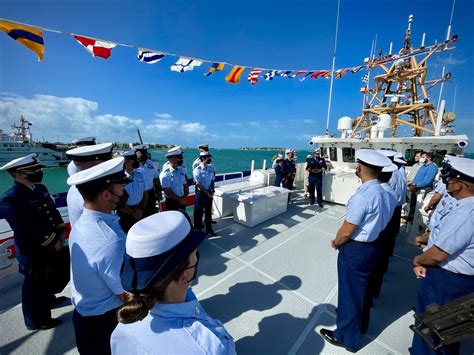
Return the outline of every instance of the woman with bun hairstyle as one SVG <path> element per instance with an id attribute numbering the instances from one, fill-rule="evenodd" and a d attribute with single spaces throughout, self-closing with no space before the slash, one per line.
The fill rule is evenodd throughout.
<path id="1" fill-rule="evenodd" d="M 191 224 L 184 214 L 178 211 L 168 211 L 152 215 L 136 223 L 130 230 L 127 236 L 125 253 L 121 273 L 121 280 L 125 291 L 125 304 L 119 308 L 117 315 L 119 323 L 111 337 L 112 354 L 130 354 L 134 353 L 149 354 L 235 354 L 235 346 L 232 338 L 220 323 L 207 315 L 189 286 L 196 277 L 199 260 L 197 248 L 205 238 L 206 234 L 191 228 Z"/>

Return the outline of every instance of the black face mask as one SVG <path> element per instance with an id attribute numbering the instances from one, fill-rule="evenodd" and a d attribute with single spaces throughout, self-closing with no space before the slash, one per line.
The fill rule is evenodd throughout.
<path id="1" fill-rule="evenodd" d="M 207 165 L 208 164 L 212 163 L 212 159 L 210 157 L 207 161 Z"/>
<path id="2" fill-rule="evenodd" d="M 43 178 L 43 170 L 42 172 L 41 170 L 31 174 L 26 174 L 26 179 L 31 182 L 34 183 L 41 183 Z"/>
<path id="3" fill-rule="evenodd" d="M 196 264 L 190 267 L 184 268 L 187 269 L 195 268 L 195 270 L 193 276 L 190 280 L 187 280 L 187 283 L 189 283 L 196 279 L 197 277 L 197 271 L 199 262 L 199 258 L 200 256 L 199 251 L 196 251 L 196 255 L 197 259 Z"/>
<path id="4" fill-rule="evenodd" d="M 132 163 L 132 167 L 135 169 L 139 168 L 140 164 L 138 160 L 136 160 Z"/>
<path id="5" fill-rule="evenodd" d="M 127 203 L 129 196 L 129 195 L 126 190 L 124 190 L 122 195 L 120 196 L 110 191 L 109 192 L 114 196 L 118 198 L 118 201 L 109 200 L 109 202 L 116 204 L 115 210 L 119 210 L 125 207 Z"/>
<path id="6" fill-rule="evenodd" d="M 178 166 L 182 166 L 184 161 L 184 160 L 182 157 L 178 162 Z"/>

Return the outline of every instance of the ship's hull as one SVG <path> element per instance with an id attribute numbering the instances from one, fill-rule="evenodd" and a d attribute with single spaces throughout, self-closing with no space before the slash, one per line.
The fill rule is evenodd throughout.
<path id="1" fill-rule="evenodd" d="M 69 162 L 66 155 L 64 151 L 59 151 L 41 146 L 37 146 L 26 143 L 13 142 L 15 143 L 3 142 L 5 143 L 0 143 L 0 165 L 3 165 L 14 159 L 16 159 L 33 153 L 37 153 L 40 161 L 44 166 L 49 167 L 55 167 L 66 166 Z"/>

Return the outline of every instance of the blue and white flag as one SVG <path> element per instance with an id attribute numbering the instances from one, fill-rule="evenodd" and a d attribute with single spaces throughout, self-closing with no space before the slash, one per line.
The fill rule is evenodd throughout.
<path id="1" fill-rule="evenodd" d="M 198 60 L 186 58 L 184 57 L 180 57 L 176 63 L 171 66 L 171 71 L 175 71 L 181 73 L 187 71 L 191 71 L 196 67 L 201 66 L 203 62 Z"/>
<path id="2" fill-rule="evenodd" d="M 264 74 L 264 80 L 268 81 L 273 80 L 277 73 L 277 70 L 269 70 L 268 72 Z"/>
<path id="3" fill-rule="evenodd" d="M 292 71 L 290 70 L 286 71 L 280 70 L 276 73 L 281 77 L 288 77 L 289 73 L 290 75 Z"/>
<path id="4" fill-rule="evenodd" d="M 367 84 L 369 80 L 369 76 L 370 75 L 366 74 L 362 77 L 362 83 Z"/>
<path id="5" fill-rule="evenodd" d="M 150 64 L 152 64 L 156 63 L 165 57 L 165 54 L 158 52 L 156 52 L 141 48 L 139 48 L 138 51 L 138 55 L 137 57 L 139 61 L 144 62 Z"/>

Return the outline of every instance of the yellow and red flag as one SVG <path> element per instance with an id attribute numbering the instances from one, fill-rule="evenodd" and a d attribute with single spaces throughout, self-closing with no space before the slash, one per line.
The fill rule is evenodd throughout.
<path id="1" fill-rule="evenodd" d="M 241 66 L 234 66 L 231 70 L 229 74 L 225 77 L 226 82 L 233 83 L 238 83 L 240 82 L 240 78 L 243 73 L 245 69 L 245 67 Z"/>
<path id="2" fill-rule="evenodd" d="M 36 53 L 38 56 L 38 60 L 41 61 L 44 55 L 44 47 L 43 34 L 42 30 L 37 28 L 8 21 L 0 20 L 0 31 L 4 32 L 16 41 L 20 43 Z"/>

